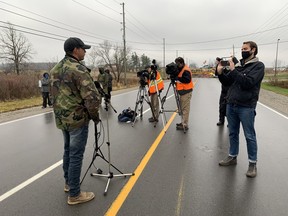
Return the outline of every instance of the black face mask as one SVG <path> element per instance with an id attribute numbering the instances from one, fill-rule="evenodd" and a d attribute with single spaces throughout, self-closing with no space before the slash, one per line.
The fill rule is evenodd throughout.
<path id="1" fill-rule="evenodd" d="M 241 55 L 242 53 L 242 57 L 244 60 L 249 58 L 250 57 L 252 53 L 249 52 L 251 51 L 242 51 Z"/>

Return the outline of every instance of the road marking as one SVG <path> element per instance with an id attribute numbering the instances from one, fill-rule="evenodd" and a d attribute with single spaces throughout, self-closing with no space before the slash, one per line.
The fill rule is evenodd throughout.
<path id="1" fill-rule="evenodd" d="M 128 195 L 137 181 L 146 166 L 162 139 L 165 134 L 165 133 L 174 119 L 177 113 L 175 111 L 168 122 L 162 130 L 143 158 L 138 166 L 135 171 L 135 175 L 131 177 L 122 189 L 119 194 L 116 198 L 115 200 L 107 211 L 105 215 L 108 216 L 112 216 L 116 215 L 119 210 L 126 199 Z"/>
<path id="2" fill-rule="evenodd" d="M 178 194 L 177 204 L 176 211 L 175 215 L 178 216 L 182 215 L 181 214 L 181 211 L 182 201 L 184 194 L 184 176 L 182 175 L 181 181 Z"/>
<path id="3" fill-rule="evenodd" d="M 54 111 L 50 111 L 46 112 L 30 116 L 21 118 L 14 120 L 2 123 L 0 123 L 0 126 L 3 125 L 16 122 L 27 119 L 43 115 L 53 112 Z"/>
<path id="4" fill-rule="evenodd" d="M 63 163 L 63 160 L 61 160 L 46 169 L 42 171 L 36 175 L 27 180 L 19 185 L 15 187 L 9 191 L 0 196 L 0 202 L 1 202 L 15 193 L 19 191 L 28 185 L 40 178 L 51 171 L 59 166 Z"/>
<path id="5" fill-rule="evenodd" d="M 280 116 L 285 118 L 288 119 L 288 117 L 271 108 L 259 102 L 258 101 L 259 104 L 268 109 L 271 111 L 272 111 L 277 114 L 280 115 Z"/>

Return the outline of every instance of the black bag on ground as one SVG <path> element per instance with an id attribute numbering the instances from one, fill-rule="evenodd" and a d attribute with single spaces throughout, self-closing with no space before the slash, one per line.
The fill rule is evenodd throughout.
<path id="1" fill-rule="evenodd" d="M 130 106 L 129 108 L 123 110 L 118 116 L 118 121 L 121 122 L 128 122 L 126 123 L 134 121 L 134 119 L 137 115 L 137 112 L 136 115 L 134 110 L 131 110 Z"/>

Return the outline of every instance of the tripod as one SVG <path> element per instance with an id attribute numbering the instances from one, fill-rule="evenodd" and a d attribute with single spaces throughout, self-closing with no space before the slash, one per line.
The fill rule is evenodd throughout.
<path id="1" fill-rule="evenodd" d="M 161 106 L 159 106 L 159 110 L 156 117 L 155 109 L 154 111 L 153 109 L 154 114 L 156 119 L 158 119 L 158 114 L 163 114 L 161 115 L 163 126 L 164 129 L 167 122 L 166 116 L 164 112 L 163 111 L 162 100 L 160 95 L 160 91 L 159 91 L 156 79 L 155 80 L 156 75 L 153 77 L 152 77 L 148 88 L 149 90 L 152 85 L 155 86 L 157 97 L 158 102 L 160 102 Z M 154 108 L 155 104 L 154 105 L 153 107 L 151 102 L 151 109 Z M 155 71 L 153 71 L 154 74 L 158 73 Z M 156 126 L 155 124 L 154 127 Z"/>
<path id="2" fill-rule="evenodd" d="M 183 122 L 183 116 L 180 100 L 180 96 L 177 90 L 176 89 L 176 83 L 174 79 L 171 79 L 171 81 L 164 97 L 162 98 L 161 103 L 162 108 L 163 112 L 173 112 L 177 111 L 178 113 L 181 117 L 181 122 Z M 167 96 L 171 87 L 172 86 L 176 102 L 177 108 L 177 110 L 165 110 L 164 107 L 164 103 L 166 102 Z M 186 133 L 186 129 L 184 127 L 184 133 Z"/>
<path id="3" fill-rule="evenodd" d="M 154 127 L 155 127 L 157 122 L 156 121 L 154 110 L 152 109 L 151 104 L 146 87 L 146 84 L 140 82 L 139 90 L 138 90 L 136 102 L 134 111 L 134 115 L 133 117 L 132 128 L 135 124 L 137 119 L 137 111 L 138 111 L 141 113 L 139 114 L 141 121 L 143 117 L 143 106 L 144 101 L 146 101 L 150 108 L 152 113 L 152 116 L 155 121 Z"/>
<path id="4" fill-rule="evenodd" d="M 108 148 L 108 159 L 106 159 L 101 150 L 99 145 L 98 144 L 98 137 L 97 126 L 96 124 L 94 125 L 95 129 L 95 146 L 92 160 L 81 182 L 83 181 L 89 169 L 90 169 L 96 158 L 98 156 L 103 159 L 107 164 L 108 162 L 108 173 L 106 174 L 101 174 L 103 173 L 101 169 L 97 168 L 96 171 L 96 173 L 92 173 L 89 175 L 94 176 L 104 177 L 108 178 L 108 179 L 104 192 L 104 197 L 107 193 L 110 182 L 113 177 L 121 177 L 132 176 L 135 174 L 133 173 L 129 173 L 125 174 L 122 172 L 116 167 L 111 163 L 110 146 L 109 128 L 108 113 L 108 106 L 110 106 L 116 114 L 117 112 L 113 107 L 107 98 L 105 98 L 105 108 L 107 115 L 106 124 L 107 122 L 107 135 L 108 139 L 106 143 Z M 111 170 L 111 166 L 112 167 L 120 173 L 115 175 Z"/>

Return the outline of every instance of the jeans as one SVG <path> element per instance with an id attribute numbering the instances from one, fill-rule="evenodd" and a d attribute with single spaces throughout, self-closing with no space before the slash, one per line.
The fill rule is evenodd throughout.
<path id="1" fill-rule="evenodd" d="M 243 129 L 246 140 L 247 145 L 247 149 L 249 162 L 254 163 L 258 162 L 257 161 L 257 145 L 256 134 L 254 126 L 254 124 L 256 113 L 255 108 L 244 107 L 237 105 L 231 104 L 227 104 L 227 108 L 226 113 L 228 122 L 230 143 L 229 154 L 230 156 L 235 157 L 238 155 L 239 151 L 239 138 L 240 122 L 242 125 Z"/>
<path id="2" fill-rule="evenodd" d="M 83 156 L 85 149 L 87 141 L 88 135 L 88 125 L 85 125 L 80 128 L 69 130 L 71 131 L 63 130 L 62 130 L 64 138 L 64 147 L 63 164 L 64 176 L 66 184 L 68 184 L 70 188 L 69 193 L 70 197 L 74 197 L 79 195 L 80 193 L 80 178 L 82 166 Z"/>

